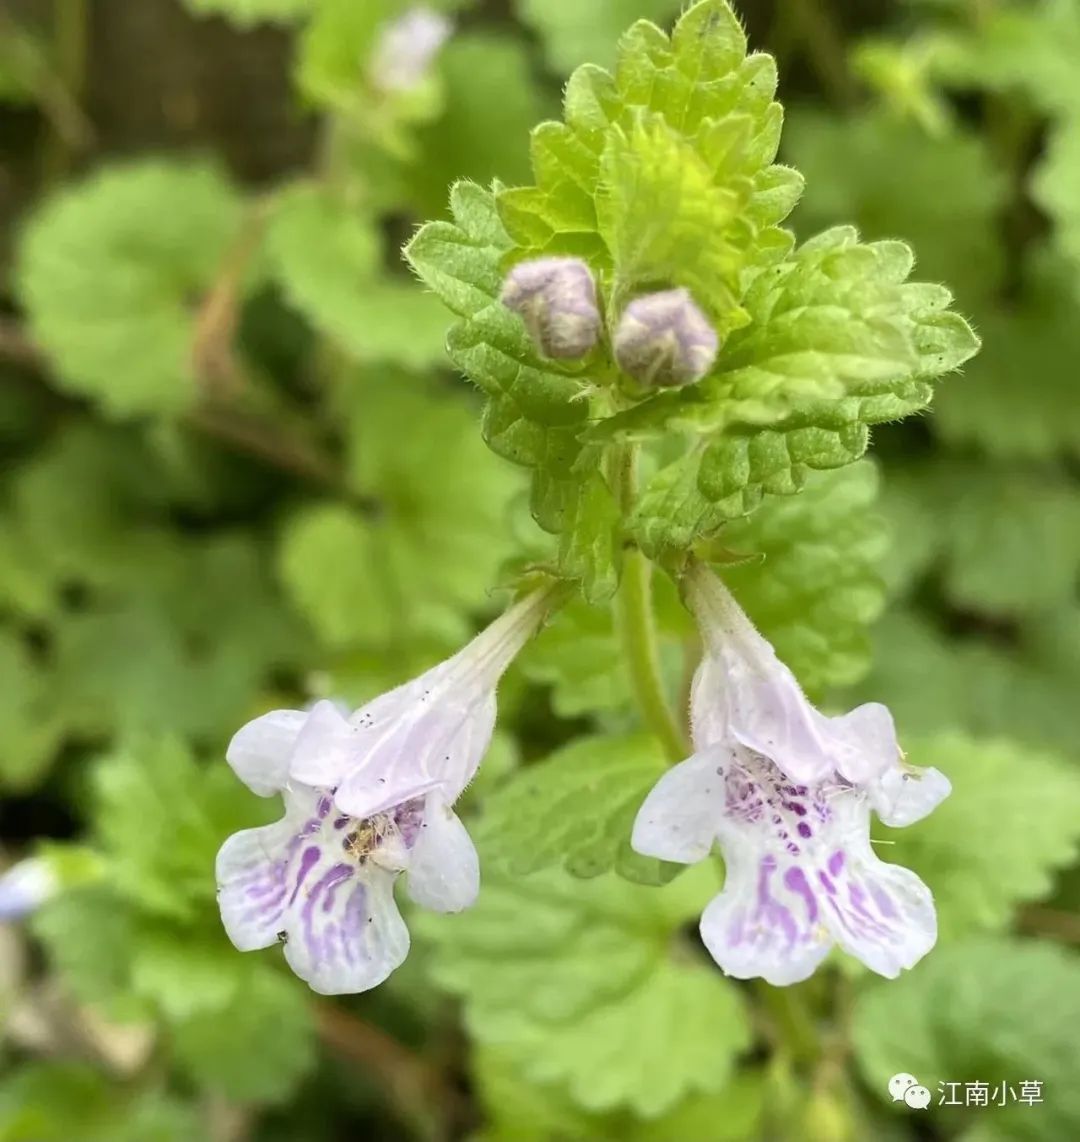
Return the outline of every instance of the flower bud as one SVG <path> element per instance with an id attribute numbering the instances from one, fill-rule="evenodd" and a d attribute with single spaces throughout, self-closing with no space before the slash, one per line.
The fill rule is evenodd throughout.
<path id="1" fill-rule="evenodd" d="M 614 340 L 615 359 L 622 371 L 643 384 L 665 387 L 677 387 L 697 382 L 711 369 L 719 348 L 718 335 L 686 289 L 679 288 L 646 295 L 633 300 L 622 314 Z"/>
<path id="2" fill-rule="evenodd" d="M 546 358 L 582 358 L 593 349 L 599 337 L 601 320 L 597 302 L 595 282 L 588 266 L 580 259 L 568 257 L 548 257 L 518 264 L 507 274 L 501 297 L 502 303 L 521 316 L 537 348 Z"/>

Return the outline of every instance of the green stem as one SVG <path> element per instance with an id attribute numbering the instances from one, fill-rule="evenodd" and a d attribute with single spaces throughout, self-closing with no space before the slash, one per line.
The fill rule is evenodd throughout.
<path id="1" fill-rule="evenodd" d="M 673 763 L 683 760 L 687 755 L 686 743 L 668 702 L 660 670 L 657 635 L 651 588 L 652 563 L 636 548 L 626 553 L 620 589 L 615 604 L 616 622 L 624 657 L 630 676 L 637 705 L 648 728 L 660 742 L 669 760 Z M 625 519 L 637 496 L 637 447 L 631 444 L 622 446 L 616 457 L 615 483 L 617 496 Z"/>
<path id="2" fill-rule="evenodd" d="M 804 1065 L 811 1065 L 817 1061 L 821 1053 L 820 1037 L 804 993 L 793 987 L 777 987 L 760 981 L 755 987 L 758 997 L 773 1023 L 777 1033 L 778 1042 L 794 1063 Z"/>

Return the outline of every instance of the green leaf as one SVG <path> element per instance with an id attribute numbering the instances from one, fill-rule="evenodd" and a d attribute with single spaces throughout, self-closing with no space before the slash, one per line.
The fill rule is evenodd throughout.
<path id="1" fill-rule="evenodd" d="M 1046 156 L 1039 168 L 1032 186 L 1033 196 L 1051 217 L 1056 226 L 1055 241 L 1062 254 L 1071 261 L 1073 274 L 1073 300 L 1080 296 L 1080 208 L 1076 200 L 1076 189 L 1080 181 L 1080 90 L 1075 113 L 1061 122 L 1051 137 Z"/>
<path id="2" fill-rule="evenodd" d="M 992 458 L 1006 460 L 1052 459 L 1058 456 L 1080 457 L 1080 405 L 1075 398 L 1076 384 L 1069 364 L 1080 351 L 1080 295 L 1075 288 L 1075 271 L 1061 260 L 1042 253 L 1029 259 L 1029 274 L 1020 296 L 1007 308 L 988 310 L 979 325 L 988 350 L 971 363 L 962 378 L 942 388 L 935 400 L 935 415 L 930 423 L 938 435 L 950 445 L 974 446 Z M 1017 377 L 1027 375 L 1038 378 L 1037 384 L 1017 384 Z"/>
<path id="3" fill-rule="evenodd" d="M 524 768 L 485 801 L 480 836 L 491 861 L 499 863 L 510 875 L 519 876 L 558 864 L 573 876 L 591 878 L 614 868 L 622 876 L 641 883 L 656 884 L 669 880 L 676 869 L 650 858 L 641 858 L 630 847 L 630 834 L 637 809 L 666 768 L 664 756 L 654 738 L 643 735 L 581 737 L 543 761 Z"/>
<path id="4" fill-rule="evenodd" d="M 100 761 L 94 775 L 94 825 L 99 842 L 110 862 L 110 883 L 141 909 L 182 922 L 213 909 L 215 893 L 212 871 L 216 853 L 228 835 L 242 828 L 265 824 L 279 815 L 279 807 L 251 795 L 226 765 L 219 762 L 207 769 L 198 765 L 187 749 L 176 740 L 142 740 Z"/>
<path id="5" fill-rule="evenodd" d="M 184 5 L 197 15 L 222 15 L 240 27 L 249 27 L 262 22 L 288 22 L 307 15 L 316 8 L 319 0 L 183 0 Z"/>
<path id="6" fill-rule="evenodd" d="M 970 1113 L 937 1106 L 939 1083 L 959 1083 L 959 1098 L 964 1099 L 964 1083 L 979 1081 L 999 1088 L 1002 1081 L 1019 1091 L 1022 1080 L 1041 1082 L 1043 1098 L 1039 1105 L 994 1105 L 979 1113 L 979 1137 L 1020 1142 L 1050 1142 L 1074 1136 L 1080 1127 L 1080 1095 L 1073 1080 L 1071 1063 L 1080 1047 L 1080 966 L 1070 954 L 1047 944 L 983 939 L 939 949 L 901 979 L 869 987 L 856 1001 L 853 1024 L 857 1060 L 871 1090 L 887 1101 L 889 1077 L 899 1072 L 910 1072 L 935 1093 L 934 1108 L 944 1131 L 971 1120 Z"/>
<path id="7" fill-rule="evenodd" d="M 850 685 L 864 674 L 871 660 L 867 629 L 884 608 L 885 592 L 878 568 L 889 546 L 885 522 L 874 510 L 879 480 L 875 468 L 867 461 L 837 471 L 814 474 L 800 497 L 769 497 L 752 517 L 729 524 L 721 533 L 721 543 L 735 553 L 760 555 L 760 561 L 724 569 L 724 578 L 744 608 L 809 691 L 820 693 L 831 687 Z"/>
<path id="8" fill-rule="evenodd" d="M 564 123 L 542 123 L 532 134 L 535 186 L 505 190 L 498 195 L 500 214 L 517 247 L 514 260 L 553 252 L 588 256 L 598 270 L 613 266 L 620 289 L 675 266 L 681 280 L 699 287 L 698 301 L 716 315 L 730 311 L 738 266 L 771 261 L 791 243 L 776 227 L 795 205 L 802 183 L 795 172 L 771 165 L 779 142 L 782 111 L 775 101 L 776 71 L 772 58 L 759 53 L 746 57 L 746 38 L 731 8 L 722 0 L 703 0 L 683 13 L 670 39 L 652 23 L 637 21 L 621 39 L 613 75 L 591 64 L 578 68 L 567 85 Z M 671 229 L 655 224 L 654 209 L 676 223 Z"/>
<path id="9" fill-rule="evenodd" d="M 306 992 L 300 982 L 268 969 L 250 973 L 225 1010 L 196 1014 L 173 1027 L 174 1059 L 198 1086 L 237 1102 L 286 1103 L 315 1063 L 314 1027 Z"/>
<path id="10" fill-rule="evenodd" d="M 52 359 L 64 386 L 99 403 L 109 416 L 176 413 L 191 405 L 198 396 L 190 353 L 195 329 L 193 303 L 209 287 L 241 221 L 241 202 L 217 169 L 206 165 L 149 161 L 106 169 L 50 199 L 32 216 L 19 250 L 16 283 L 35 337 Z"/>
<path id="11" fill-rule="evenodd" d="M 531 508 L 541 526 L 554 533 L 566 532 L 563 553 L 567 573 L 588 579 L 594 599 L 612 590 L 615 508 L 608 489 L 601 482 L 599 449 L 583 446 L 577 438 L 588 422 L 590 408 L 576 379 L 556 363 L 539 359 L 520 320 L 498 301 L 502 278 L 499 258 L 511 246 L 489 193 L 470 183 L 455 185 L 450 198 L 454 221 L 425 224 L 406 248 L 406 256 L 422 279 L 460 319 L 450 330 L 447 343 L 452 361 L 489 396 L 482 427 L 485 440 L 496 453 L 535 471 Z"/>
<path id="12" fill-rule="evenodd" d="M 697 914 L 717 887 L 713 868 L 703 864 L 664 888 L 644 888 L 608 875 L 583 882 L 558 871 L 544 871 L 522 879 L 487 874 L 479 902 L 473 909 L 454 918 L 421 917 L 423 929 L 437 944 L 433 968 L 437 982 L 465 998 L 467 1025 L 479 1043 L 492 1047 L 529 1082 L 564 1088 L 576 1104 L 593 1111 L 625 1107 L 644 1117 L 662 1114 L 694 1091 L 717 1092 L 730 1080 L 735 1056 L 749 1044 L 749 1028 L 735 988 L 710 966 L 676 945 L 675 932 Z"/>
<path id="13" fill-rule="evenodd" d="M 679 12 L 679 0 L 606 0 L 586 5 L 573 0 L 517 0 L 516 5 L 520 19 L 535 30 L 541 38 L 548 61 L 555 70 L 568 75 L 577 65 L 588 63 L 607 68 L 615 63 L 615 45 L 622 32 L 637 19 L 647 19 L 662 25 Z"/>
<path id="14" fill-rule="evenodd" d="M 477 436 L 475 421 L 466 401 L 406 378 L 380 375 L 378 379 L 361 378 L 342 396 L 349 434 L 348 479 L 357 496 L 371 508 L 365 514 L 331 502 L 299 512 L 284 529 L 279 556 L 281 575 L 289 593 L 329 646 L 386 642 L 398 637 L 444 636 L 453 642 L 467 634 L 466 612 L 483 608 L 499 566 L 513 551 L 508 527 L 511 505 L 521 486 L 513 469 L 487 453 Z"/>
<path id="15" fill-rule="evenodd" d="M 389 361 L 417 369 L 443 360 L 445 326 L 442 311 L 434 299 L 406 281 L 395 281 L 381 272 L 381 240 L 375 221 L 326 188 L 303 184 L 284 193 L 275 205 L 265 241 L 272 271 L 281 284 L 287 299 L 320 331 L 334 339 L 353 359 L 362 362 Z"/>
<path id="16" fill-rule="evenodd" d="M 1052 888 L 1054 871 L 1072 863 L 1080 848 L 1080 772 L 1057 757 L 1002 740 L 983 742 L 961 735 L 953 734 L 904 743 L 911 764 L 938 767 L 953 783 L 953 792 L 928 818 L 908 828 L 876 830 L 888 843 L 887 859 L 913 869 L 934 889 L 942 943 L 976 931 L 1004 929 L 1016 904 L 1046 896 Z"/>
<path id="17" fill-rule="evenodd" d="M 654 556 L 683 548 L 724 521 L 754 511 L 764 493 L 789 494 L 800 490 L 811 470 L 839 467 L 860 458 L 868 443 L 868 425 L 901 418 L 928 405 L 933 377 L 958 367 L 976 351 L 979 342 L 963 320 L 946 309 L 951 297 L 942 287 L 904 282 L 911 268 L 911 252 L 899 242 L 860 243 L 851 228 L 837 228 L 804 244 L 789 260 L 759 275 L 744 301 L 752 321 L 729 338 L 713 373 L 700 384 L 673 394 L 661 394 L 602 424 L 598 434 L 648 438 L 678 429 L 702 437 L 683 458 L 660 470 L 646 486 L 632 523 L 644 549 Z"/>

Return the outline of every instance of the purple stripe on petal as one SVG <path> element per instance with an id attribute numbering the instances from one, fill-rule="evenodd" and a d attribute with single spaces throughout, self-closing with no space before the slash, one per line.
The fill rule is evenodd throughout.
<path id="1" fill-rule="evenodd" d="M 895 920 L 899 920 L 901 917 L 890 896 L 876 884 L 871 884 L 871 894 L 881 913 L 886 919 Z"/>
<path id="2" fill-rule="evenodd" d="M 838 877 L 845 864 L 845 854 L 841 849 L 832 854 L 829 858 L 827 866 L 829 874 L 833 877 Z"/>
<path id="3" fill-rule="evenodd" d="M 305 879 L 320 859 L 320 849 L 316 846 L 309 846 L 302 854 L 295 884 L 289 903 L 294 903 Z"/>
<path id="4" fill-rule="evenodd" d="M 784 885 L 791 891 L 802 897 L 806 904 L 809 922 L 812 924 L 816 922 L 818 917 L 818 904 L 813 891 L 802 869 L 798 867 L 791 867 L 784 874 Z"/>

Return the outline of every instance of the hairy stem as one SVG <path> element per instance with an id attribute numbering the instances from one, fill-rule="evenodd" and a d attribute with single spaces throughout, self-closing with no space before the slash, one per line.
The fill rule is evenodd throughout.
<path id="1" fill-rule="evenodd" d="M 687 756 L 686 744 L 665 692 L 659 664 L 658 642 L 651 588 L 652 564 L 637 548 L 627 552 L 619 591 L 615 604 L 616 623 L 624 656 L 638 707 L 647 727 L 661 743 L 670 762 L 679 762 Z M 637 496 L 637 446 L 629 444 L 622 446 L 616 457 L 616 468 L 613 474 L 617 497 L 625 519 Z"/>

